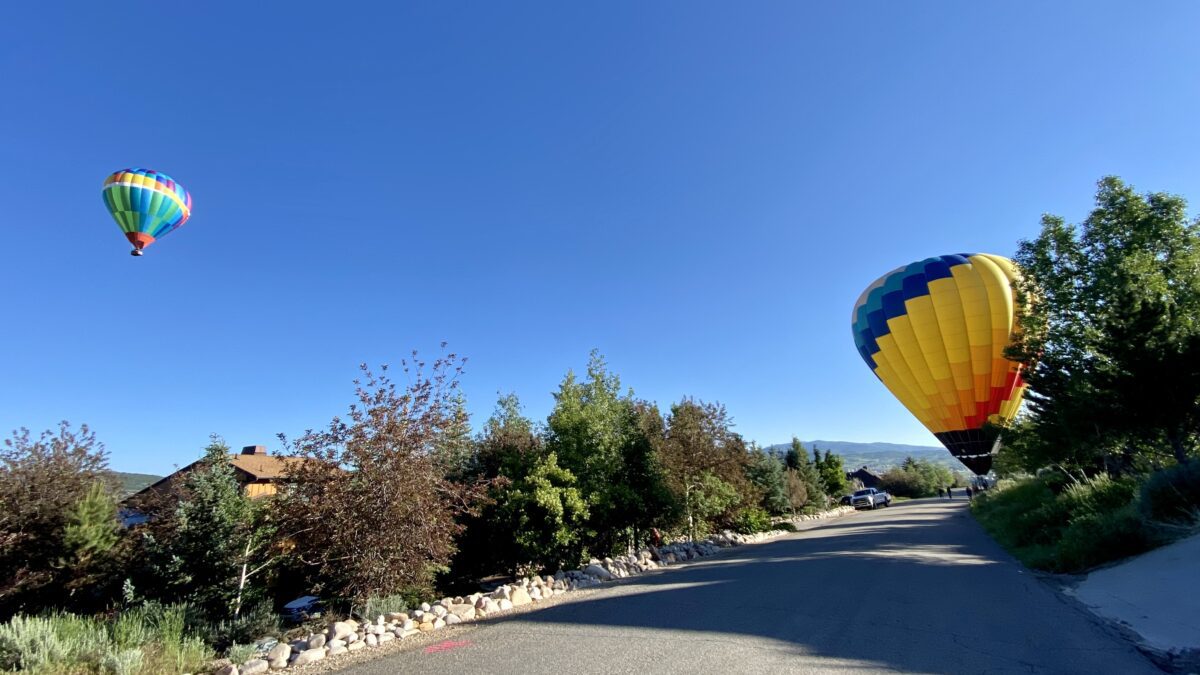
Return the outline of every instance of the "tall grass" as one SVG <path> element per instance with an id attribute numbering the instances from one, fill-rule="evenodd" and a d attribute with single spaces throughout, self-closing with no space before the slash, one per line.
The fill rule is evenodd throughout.
<path id="1" fill-rule="evenodd" d="M 165 606 L 149 603 L 144 606 L 130 609 L 111 621 L 59 612 L 33 617 L 18 615 L 0 626 L 0 668 L 32 673 L 36 675 L 51 673 L 77 675 L 104 673 L 119 675 L 192 672 L 201 668 L 212 658 L 212 652 L 202 639 L 185 631 L 187 607 L 180 605 Z"/>
<path id="2" fill-rule="evenodd" d="M 1016 557 L 1030 567 L 1057 572 L 1078 572 L 1148 550 L 1162 542 L 1157 530 L 1141 519 L 1137 504 L 1140 482 L 1133 478 L 1112 479 L 1105 474 L 1082 482 L 1063 483 L 1054 476 L 1037 478 L 988 491 L 975 500 L 972 509 L 983 526 Z"/>

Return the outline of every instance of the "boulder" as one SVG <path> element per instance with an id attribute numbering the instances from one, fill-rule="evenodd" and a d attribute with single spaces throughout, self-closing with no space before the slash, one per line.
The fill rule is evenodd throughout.
<path id="1" fill-rule="evenodd" d="M 529 597 L 533 601 L 537 601 L 543 599 L 542 589 L 538 586 L 533 586 L 528 592 Z"/>
<path id="2" fill-rule="evenodd" d="M 347 652 L 348 650 L 347 646 L 344 643 L 339 645 L 328 648 L 327 656 L 336 656 Z"/>
<path id="3" fill-rule="evenodd" d="M 528 592 L 526 592 L 522 587 L 516 587 L 511 594 L 511 604 L 514 606 L 520 606 L 530 604 L 532 600 Z"/>
<path id="4" fill-rule="evenodd" d="M 395 637 L 393 633 L 389 632 L 385 632 L 377 636 L 380 644 L 393 640 Z"/>
<path id="5" fill-rule="evenodd" d="M 510 589 L 506 586 L 502 586 L 494 590 L 490 595 L 491 599 L 498 601 L 505 599 L 510 599 Z"/>
<path id="6" fill-rule="evenodd" d="M 458 604 L 450 606 L 450 614 L 457 616 L 460 620 L 470 620 L 474 618 L 476 613 L 475 608 L 472 604 Z"/>
<path id="7" fill-rule="evenodd" d="M 215 675 L 239 675 L 239 669 L 236 665 L 232 664 L 228 664 L 215 671 Z"/>
<path id="8" fill-rule="evenodd" d="M 484 601 L 484 607 L 482 608 L 487 614 L 498 612 L 501 610 L 500 604 L 493 600 L 489 598 Z"/>
<path id="9" fill-rule="evenodd" d="M 414 623 L 411 619 L 402 622 L 399 626 L 401 630 L 406 631 L 410 631 L 415 628 Z"/>
<path id="10" fill-rule="evenodd" d="M 310 649 L 300 652 L 292 662 L 292 666 L 303 666 L 323 659 L 327 656 L 323 647 Z"/>
<path id="11" fill-rule="evenodd" d="M 433 626 L 434 630 L 443 628 L 446 624 L 444 620 L 439 618 L 433 622 Z"/>
<path id="12" fill-rule="evenodd" d="M 281 659 L 286 662 L 291 655 L 292 649 L 290 645 L 282 643 L 279 643 L 270 649 L 267 655 L 267 661 L 275 661 Z"/>
<path id="13" fill-rule="evenodd" d="M 347 649 L 349 651 L 354 651 L 362 649 L 366 647 L 366 642 L 359 641 L 348 644 Z"/>
<path id="14" fill-rule="evenodd" d="M 253 659 L 244 663 L 240 670 L 241 675 L 260 675 L 267 672 L 270 669 L 268 661 L 263 659 Z"/>
<path id="15" fill-rule="evenodd" d="M 454 614 L 448 614 L 444 617 L 444 621 L 446 625 L 453 625 L 461 623 L 462 619 L 458 615 Z"/>
<path id="16" fill-rule="evenodd" d="M 498 603 L 498 607 L 500 611 L 504 611 L 511 610 L 514 606 L 513 602 L 508 599 L 501 599 Z"/>
<path id="17" fill-rule="evenodd" d="M 327 634 L 329 640 L 343 640 L 349 635 L 354 632 L 355 627 L 348 622 L 338 621 L 330 625 Z"/>
<path id="18" fill-rule="evenodd" d="M 357 632 L 353 632 L 344 639 L 348 644 L 352 644 L 360 641 L 360 637 Z"/>
<path id="19" fill-rule="evenodd" d="M 586 574 L 606 581 L 614 579 L 613 574 L 604 568 L 597 564 L 587 565 L 584 571 Z"/>
<path id="20" fill-rule="evenodd" d="M 441 618 L 450 612 L 446 607 L 439 604 L 433 606 L 432 611 L 436 617 Z"/>
<path id="21" fill-rule="evenodd" d="M 373 634 L 368 634 L 365 639 L 365 643 L 369 646 L 373 647 L 378 645 L 378 637 Z"/>
<path id="22" fill-rule="evenodd" d="M 420 610 L 424 612 L 428 612 L 432 609 L 429 603 L 422 603 L 419 607 Z"/>
<path id="23" fill-rule="evenodd" d="M 337 639 L 327 641 L 326 646 L 331 650 L 338 647 L 345 647 L 347 643 L 347 640 Z"/>
<path id="24" fill-rule="evenodd" d="M 410 618 L 408 614 L 403 612 L 394 612 L 387 615 L 389 622 L 397 622 L 397 623 L 405 621 Z"/>
<path id="25" fill-rule="evenodd" d="M 281 659 L 270 659 L 268 663 L 271 670 L 281 670 L 287 668 L 289 663 L 287 658 Z"/>
<path id="26" fill-rule="evenodd" d="M 310 637 L 307 643 L 307 650 L 320 649 L 326 644 L 326 638 L 325 634 L 317 634 Z"/>

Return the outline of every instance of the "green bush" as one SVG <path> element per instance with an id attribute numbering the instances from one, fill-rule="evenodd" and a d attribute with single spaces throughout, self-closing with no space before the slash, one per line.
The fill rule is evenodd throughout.
<path id="1" fill-rule="evenodd" d="M 188 608 L 181 606 L 162 606 L 151 603 L 146 606 L 130 609 L 111 622 L 64 613 L 56 613 L 35 617 L 17 615 L 0 626 L 0 668 L 35 673 L 114 673 L 121 675 L 140 673 L 172 673 L 193 672 L 204 666 L 213 653 L 199 637 L 184 634 L 184 618 Z"/>
<path id="2" fill-rule="evenodd" d="M 1085 514 L 1074 519 L 1064 532 L 1056 550 L 1057 558 L 1055 568 L 1059 571 L 1078 571 L 1088 569 L 1104 563 L 1138 554 L 1154 547 L 1157 542 L 1143 522 L 1133 504 L 1128 504 L 1124 507 L 1111 511 Z"/>
<path id="3" fill-rule="evenodd" d="M 372 596 L 367 599 L 362 616 L 365 620 L 371 620 L 380 615 L 385 615 L 392 612 L 407 612 L 410 606 L 408 599 L 404 594 L 396 594 L 385 596 Z"/>
<path id="4" fill-rule="evenodd" d="M 257 647 L 253 644 L 234 644 L 225 650 L 225 658 L 229 659 L 232 663 L 239 665 L 255 657 L 257 653 Z"/>
<path id="5" fill-rule="evenodd" d="M 789 532 L 796 532 L 797 530 L 796 526 L 792 523 L 788 521 L 782 521 L 772 525 L 771 529 Z"/>
<path id="6" fill-rule="evenodd" d="M 745 510 L 739 515 L 734 524 L 735 530 L 740 533 L 747 534 L 772 530 L 771 515 L 761 508 L 754 507 Z"/>
<path id="7" fill-rule="evenodd" d="M 1194 459 L 1157 472 L 1146 481 L 1141 490 L 1141 513 L 1149 522 L 1190 527 L 1200 525 L 1200 459 Z"/>
<path id="8" fill-rule="evenodd" d="M 1017 558 L 1030 567 L 1059 572 L 1076 572 L 1145 551 L 1157 544 L 1157 539 L 1139 515 L 1137 508 L 1138 483 L 1132 478 L 1113 479 L 1103 474 L 1082 482 L 1060 483 L 1061 474 L 1052 474 L 1025 481 L 999 486 L 980 495 L 972 505 L 972 510 L 985 529 Z"/>
<path id="9" fill-rule="evenodd" d="M 210 622 L 199 619 L 191 619 L 189 626 L 190 632 L 206 636 L 209 643 L 219 651 L 226 649 L 235 644 L 253 642 L 260 638 L 278 633 L 280 629 L 279 618 L 274 612 L 270 603 L 265 601 L 251 606 L 237 617 L 214 622 Z"/>

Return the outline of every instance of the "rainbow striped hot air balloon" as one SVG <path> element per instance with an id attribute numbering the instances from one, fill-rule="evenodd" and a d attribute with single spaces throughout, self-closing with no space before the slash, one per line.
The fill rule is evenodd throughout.
<path id="1" fill-rule="evenodd" d="M 108 210 L 134 248 L 131 255 L 140 256 L 144 248 L 184 224 L 190 216 L 192 205 L 190 194 L 179 184 L 164 173 L 138 168 L 128 168 L 113 173 L 104 181 L 103 198 Z"/>
<path id="2" fill-rule="evenodd" d="M 1025 390 L 1019 365 L 1003 357 L 1016 329 L 1016 307 L 1012 285 L 1018 270 L 1008 258 L 986 254 L 959 254 L 928 258 L 894 270 L 872 283 L 856 302 L 852 319 L 854 339 L 860 355 L 885 386 L 964 464 L 979 476 L 988 473 L 999 445 L 998 430 L 1009 423 L 1019 407 Z"/>

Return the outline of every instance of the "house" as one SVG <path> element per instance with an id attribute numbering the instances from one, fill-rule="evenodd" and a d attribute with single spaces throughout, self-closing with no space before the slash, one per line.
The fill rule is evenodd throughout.
<path id="1" fill-rule="evenodd" d="M 847 477 L 851 482 L 856 481 L 860 482 L 863 488 L 875 488 L 879 486 L 880 478 L 868 470 L 866 465 L 855 471 L 847 473 Z"/>
<path id="2" fill-rule="evenodd" d="M 288 466 L 303 459 L 292 457 L 282 457 L 269 454 L 264 445 L 244 446 L 240 453 L 231 454 L 230 458 L 238 482 L 249 497 L 258 498 L 275 494 L 280 483 L 285 479 Z M 169 490 L 174 483 L 196 467 L 203 460 L 198 460 L 161 479 L 131 496 L 127 501 L 133 501 L 151 494 Z"/>

